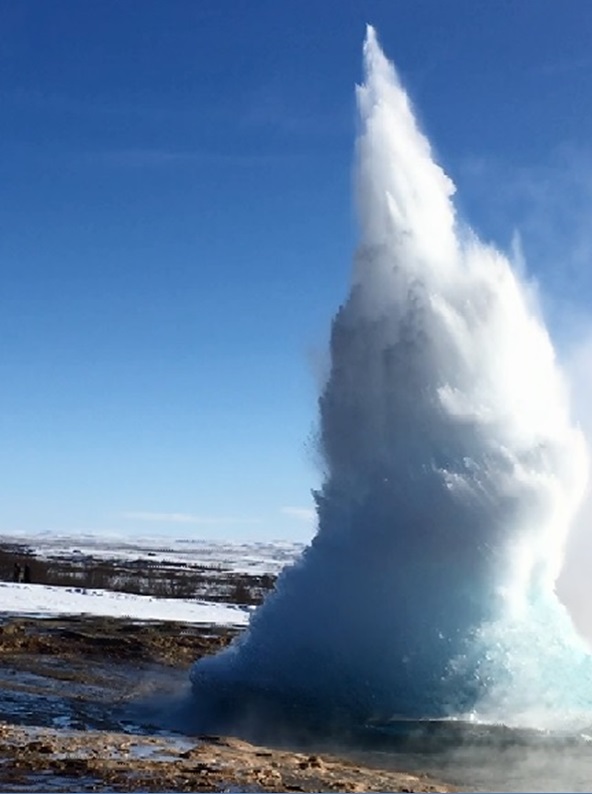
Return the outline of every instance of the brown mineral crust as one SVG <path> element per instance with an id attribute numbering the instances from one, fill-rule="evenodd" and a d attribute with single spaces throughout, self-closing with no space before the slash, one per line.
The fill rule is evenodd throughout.
<path id="1" fill-rule="evenodd" d="M 215 653 L 231 641 L 239 630 L 227 627 L 205 627 L 172 622 L 135 622 L 114 618 L 91 616 L 52 618 L 51 619 L 17 618 L 8 619 L 0 627 L 0 661 L 14 654 L 28 654 L 58 656 L 63 659 L 99 659 L 107 657 L 120 661 L 150 661 L 177 666 L 187 666 L 201 656 Z M 68 675 L 68 670 L 64 669 L 61 675 Z"/>

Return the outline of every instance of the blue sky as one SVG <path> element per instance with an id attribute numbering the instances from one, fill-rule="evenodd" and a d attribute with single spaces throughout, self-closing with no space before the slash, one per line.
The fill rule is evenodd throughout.
<path id="1" fill-rule="evenodd" d="M 0 96 L 4 110 L 0 139 L 0 372 L 0 530 L 193 534 L 211 537 L 307 538 L 311 534 L 309 490 L 320 482 L 313 442 L 318 385 L 326 362 L 325 347 L 330 317 L 346 293 L 355 234 L 350 186 L 355 125 L 353 84 L 361 78 L 361 49 L 366 21 L 374 24 L 388 56 L 395 61 L 439 158 L 458 186 L 459 209 L 482 236 L 506 248 L 518 229 L 531 273 L 540 284 L 546 310 L 560 347 L 568 346 L 586 323 L 592 290 L 589 220 L 592 203 L 592 5 L 587 0 L 502 2 L 395 0 L 361 2 L 292 0 L 4 0 L 0 5 Z"/>

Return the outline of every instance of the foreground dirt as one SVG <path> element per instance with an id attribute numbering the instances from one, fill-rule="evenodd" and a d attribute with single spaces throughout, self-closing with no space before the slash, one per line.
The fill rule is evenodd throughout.
<path id="1" fill-rule="evenodd" d="M 65 736 L 56 731 L 41 731 L 32 736 L 30 730 L 2 725 L 0 732 L 1 785 L 4 791 L 32 790 L 39 785 L 43 790 L 62 791 L 75 787 L 76 791 L 272 791 L 276 792 L 297 791 L 307 792 L 324 791 L 444 791 L 451 790 L 418 776 L 365 768 L 334 757 L 288 752 L 256 746 L 237 739 L 211 736 L 193 738 L 189 746 L 182 748 L 174 738 L 133 736 L 110 732 L 79 732 Z"/>
<path id="2" fill-rule="evenodd" d="M 154 662 L 179 667 L 186 667 L 202 656 L 215 653 L 231 641 L 238 633 L 237 629 L 215 626 L 199 626 L 184 623 L 139 621 L 91 616 L 68 616 L 60 618 L 6 618 L 0 621 L 0 662 L 17 661 L 23 654 L 50 657 L 66 661 L 108 659 L 112 662 Z"/>
<path id="3" fill-rule="evenodd" d="M 419 776 L 367 767 L 337 757 L 260 747 L 232 738 L 208 736 L 184 736 L 164 731 L 132 717 L 134 704 L 148 697 L 175 698 L 187 687 L 187 668 L 197 657 L 218 651 L 235 636 L 236 630 L 168 623 L 146 623 L 91 617 L 52 619 L 7 618 L 0 622 L 0 791 L 321 791 L 451 791 L 450 787 Z"/>

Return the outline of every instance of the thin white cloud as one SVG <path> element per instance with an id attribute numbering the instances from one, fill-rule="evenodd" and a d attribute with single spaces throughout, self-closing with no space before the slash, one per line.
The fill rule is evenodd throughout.
<path id="1" fill-rule="evenodd" d="M 349 103 L 310 104 L 310 93 L 298 99 L 293 96 L 287 97 L 286 92 L 278 79 L 272 80 L 245 94 L 241 103 L 237 109 L 238 124 L 247 129 L 272 130 L 286 136 L 315 137 L 324 137 L 350 133 L 351 125 L 351 109 Z"/>
<path id="2" fill-rule="evenodd" d="M 149 522 L 153 522 L 175 524 L 188 524 L 198 526 L 233 525 L 251 525 L 261 523 L 260 519 L 239 517 L 223 516 L 207 516 L 176 512 L 127 511 L 121 514 L 121 517 L 127 520 Z"/>
<path id="3" fill-rule="evenodd" d="M 223 153 L 204 150 L 180 150 L 140 148 L 125 149 L 80 153 L 71 157 L 83 165 L 100 165 L 121 168 L 157 168 L 173 166 L 202 166 L 257 167 L 273 166 L 295 161 L 298 156 L 293 154 L 255 153 Z"/>
<path id="4" fill-rule="evenodd" d="M 292 506 L 286 506 L 281 508 L 280 512 L 284 515 L 306 522 L 313 522 L 316 517 L 316 511 L 312 508 Z"/>
<path id="5" fill-rule="evenodd" d="M 547 76 L 558 75 L 566 75 L 575 72 L 589 69 L 591 64 L 591 59 L 588 57 L 581 57 L 577 58 L 567 58 L 546 63 L 537 66 L 532 69 L 533 73 Z"/>

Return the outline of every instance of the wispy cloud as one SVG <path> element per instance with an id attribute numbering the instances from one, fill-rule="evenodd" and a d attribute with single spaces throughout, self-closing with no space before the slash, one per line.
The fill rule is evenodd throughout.
<path id="1" fill-rule="evenodd" d="M 97 165 L 118 168 L 136 169 L 178 167 L 209 167 L 258 168 L 284 164 L 298 159 L 298 155 L 290 153 L 279 153 L 217 152 L 202 150 L 181 150 L 150 148 L 130 148 L 80 153 L 71 156 L 82 165 Z"/>
<path id="2" fill-rule="evenodd" d="M 246 130 L 258 131 L 263 130 L 274 131 L 290 138 L 297 137 L 332 137 L 336 135 L 351 135 L 353 109 L 350 103 L 338 100 L 330 104 L 325 103 L 321 105 L 312 103 L 310 93 L 297 96 L 292 92 L 286 92 L 285 87 L 277 80 L 272 80 L 245 94 L 238 109 L 237 117 L 239 125 Z"/>
<path id="3" fill-rule="evenodd" d="M 148 101 L 141 95 L 126 94 L 126 98 L 118 101 L 111 96 L 97 94 L 93 96 L 83 96 L 65 93 L 16 88 L 2 88 L 0 92 L 0 99 L 3 104 L 8 104 L 17 109 L 22 108 L 43 113 L 57 113 L 75 116 L 136 118 L 140 120 L 170 120 L 200 117 L 199 108 L 190 102 L 184 103 L 172 102 L 169 97 L 156 94 Z M 216 113 L 218 109 L 209 107 L 208 114 Z"/>
<path id="4" fill-rule="evenodd" d="M 284 506 L 279 510 L 282 514 L 301 521 L 312 522 L 316 519 L 316 511 L 312 508 L 293 506 Z"/>
<path id="5" fill-rule="evenodd" d="M 42 163 L 45 167 L 49 164 L 57 168 L 63 167 L 85 169 L 144 170 L 162 171 L 168 169 L 238 168 L 247 169 L 281 168 L 304 160 L 304 156 L 294 152 L 260 153 L 245 151 L 210 151 L 206 149 L 184 150 L 176 150 L 172 148 L 151 148 L 136 147 L 117 149 L 65 149 L 41 147 L 28 143 L 13 142 L 9 147 L 12 156 L 19 158 L 26 157 L 29 162 Z"/>
<path id="6" fill-rule="evenodd" d="M 567 58 L 553 61 L 534 67 L 533 71 L 538 74 L 550 76 L 555 75 L 563 75 L 587 69 L 589 69 L 592 63 L 592 59 L 588 57 L 579 57 L 575 58 Z"/>
<path id="7" fill-rule="evenodd" d="M 198 526 L 239 525 L 252 525 L 261 523 L 260 519 L 252 518 L 225 516 L 208 516 L 177 512 L 126 511 L 120 515 L 124 520 L 176 524 L 184 524 Z"/>

